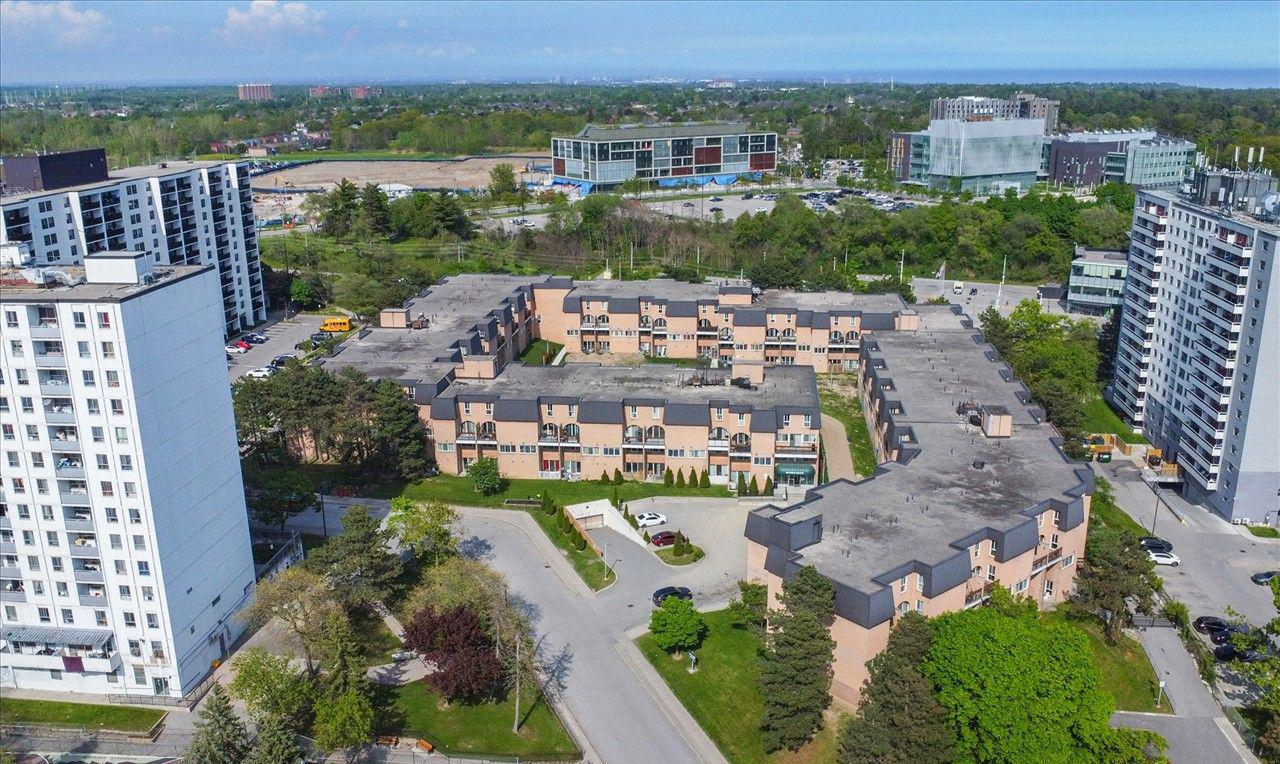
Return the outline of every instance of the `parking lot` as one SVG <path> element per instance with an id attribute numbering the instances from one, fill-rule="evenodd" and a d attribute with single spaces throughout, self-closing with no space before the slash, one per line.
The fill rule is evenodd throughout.
<path id="1" fill-rule="evenodd" d="M 280 355 L 299 355 L 296 345 L 318 330 L 324 316 L 303 314 L 291 317 L 288 322 L 282 321 L 279 315 L 253 330 L 267 337 L 267 342 L 253 346 L 244 354 L 231 354 L 231 360 L 228 364 L 229 380 L 234 381 L 252 369 L 268 365 L 273 358 Z"/>
<path id="2" fill-rule="evenodd" d="M 1038 299 L 1038 287 L 1006 284 L 1001 288 L 999 284 L 963 281 L 965 280 L 913 278 L 912 285 L 917 301 L 923 303 L 940 296 L 962 307 L 967 314 L 975 319 L 987 308 L 994 305 L 1001 314 L 1009 315 L 1022 300 L 1038 300 L 1046 313 L 1062 315 L 1066 312 L 1060 300 Z M 962 281 L 961 294 L 957 295 L 953 293 L 956 280 Z M 975 289 L 977 294 L 971 294 Z"/>

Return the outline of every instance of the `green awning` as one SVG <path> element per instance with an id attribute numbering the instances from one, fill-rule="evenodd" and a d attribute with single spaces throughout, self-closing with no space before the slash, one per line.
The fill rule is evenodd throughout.
<path id="1" fill-rule="evenodd" d="M 790 476 L 813 477 L 815 473 L 814 465 L 806 464 L 778 463 L 775 468 L 775 474 L 781 476 Z"/>

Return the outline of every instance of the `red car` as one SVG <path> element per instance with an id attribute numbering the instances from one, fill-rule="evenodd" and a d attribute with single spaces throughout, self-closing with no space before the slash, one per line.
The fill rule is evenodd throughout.
<path id="1" fill-rule="evenodd" d="M 232 344 L 236 346 L 241 348 L 247 351 L 253 346 L 248 342 L 244 340 L 238 340 Z"/>
<path id="2" fill-rule="evenodd" d="M 676 534 L 671 531 L 661 531 L 651 536 L 650 540 L 653 545 L 659 547 L 671 546 L 675 544 Z"/>

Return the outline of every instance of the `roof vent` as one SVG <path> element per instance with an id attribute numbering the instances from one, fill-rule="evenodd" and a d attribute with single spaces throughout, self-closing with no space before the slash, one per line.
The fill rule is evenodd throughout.
<path id="1" fill-rule="evenodd" d="M 985 466 L 985 461 L 981 460 L 975 460 L 972 464 L 973 468 L 977 470 L 982 470 Z"/>

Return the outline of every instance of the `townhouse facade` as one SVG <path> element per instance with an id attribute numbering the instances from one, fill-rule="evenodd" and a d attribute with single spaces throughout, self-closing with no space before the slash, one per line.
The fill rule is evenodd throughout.
<path id="1" fill-rule="evenodd" d="M 930 617 L 983 604 L 997 583 L 1048 608 L 1064 601 L 1073 588 L 1078 561 L 1083 554 L 1094 477 L 1087 464 L 1069 462 L 1031 396 L 957 307 L 918 306 L 918 324 L 913 330 L 879 333 L 864 340 L 859 350 L 858 385 L 880 467 L 873 476 L 855 483 L 840 479 L 809 490 L 802 501 L 789 507 L 765 506 L 747 516 L 748 578 L 767 585 L 771 602 L 786 579 L 810 564 L 836 586 L 836 614 L 829 631 L 836 644 L 832 693 L 838 701 L 856 708 L 867 673 L 866 662 L 886 647 L 892 625 L 911 610 Z"/>
<path id="2" fill-rule="evenodd" d="M 1271 524 L 1280 516 L 1280 425 L 1273 412 L 1280 410 L 1280 322 L 1276 295 L 1280 289 L 1276 257 L 1280 242 L 1280 225 L 1255 214 L 1264 210 L 1259 199 L 1212 192 L 1184 197 L 1163 191 L 1139 192 L 1132 225 L 1115 376 L 1106 396 L 1125 419 L 1181 468 L 1183 494 L 1229 519 Z"/>
<path id="3" fill-rule="evenodd" d="M 0 244 L 25 244 L 38 266 L 79 265 L 88 254 L 109 251 L 147 251 L 158 265 L 215 265 L 223 300 L 224 335 L 233 335 L 265 320 L 267 309 L 261 271 L 248 163 L 178 161 L 108 171 L 103 149 L 4 159 L 4 189 L 0 196 Z"/>
<path id="4" fill-rule="evenodd" d="M 113 695 L 183 697 L 205 679 L 245 628 L 235 614 L 250 596 L 255 579 L 233 414 L 222 355 L 223 303 L 216 270 L 210 265 L 156 267 L 147 252 L 106 252 L 87 255 L 83 265 L 44 269 L 19 260 L 17 246 L 6 247 L 0 302 L 5 337 L 0 353 L 0 453 L 4 466 L 0 487 L 0 687 Z"/>
<path id="5" fill-rule="evenodd" d="M 916 315 L 896 296 L 826 293 L 762 292 L 741 281 L 695 284 L 666 280 L 577 282 L 564 277 L 462 276 L 448 278 L 405 305 L 382 311 L 379 327 L 347 341 L 326 366 L 354 365 L 372 376 L 396 378 L 417 401 L 441 472 L 461 475 L 477 458 L 494 457 L 507 477 L 592 479 L 618 472 L 630 480 L 662 480 L 667 469 L 690 478 L 705 472 L 712 483 L 734 485 L 739 481 L 810 486 L 819 481 L 820 421 L 815 373 L 853 371 L 863 333 L 912 326 Z M 549 368 L 515 362 L 537 338 L 560 344 L 579 361 Z M 646 361 L 703 358 L 702 369 Z"/>

